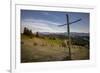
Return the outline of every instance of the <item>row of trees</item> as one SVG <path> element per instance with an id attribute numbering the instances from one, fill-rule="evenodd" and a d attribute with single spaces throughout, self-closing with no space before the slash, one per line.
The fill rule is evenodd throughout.
<path id="1" fill-rule="evenodd" d="M 35 36 L 32 32 L 32 30 L 30 30 L 26 27 L 24 27 L 24 29 L 23 34 L 29 36 L 34 36 L 39 37 L 39 33 L 37 31 Z"/>

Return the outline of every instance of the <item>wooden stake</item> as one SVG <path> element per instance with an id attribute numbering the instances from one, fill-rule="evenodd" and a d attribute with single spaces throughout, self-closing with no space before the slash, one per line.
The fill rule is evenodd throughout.
<path id="1" fill-rule="evenodd" d="M 67 26 L 68 38 L 68 45 L 69 53 L 69 57 L 68 57 L 70 61 L 71 59 L 71 46 L 70 33 L 70 27 L 69 22 L 69 18 L 68 14 L 66 14 L 67 20 Z"/>
<path id="2" fill-rule="evenodd" d="M 83 19 L 79 19 L 75 21 L 71 22 L 69 22 L 69 18 L 68 14 L 66 14 L 67 22 L 67 24 L 61 25 L 58 26 L 63 26 L 67 25 L 68 38 L 68 44 L 67 42 L 68 46 L 69 52 L 68 60 L 71 60 L 72 59 L 71 52 L 71 43 L 70 30 L 70 24 L 72 24 L 82 20 Z"/>

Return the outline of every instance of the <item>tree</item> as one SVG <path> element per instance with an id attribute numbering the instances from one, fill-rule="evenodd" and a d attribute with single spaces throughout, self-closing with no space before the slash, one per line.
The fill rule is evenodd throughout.
<path id="1" fill-rule="evenodd" d="M 36 33 L 36 37 L 39 37 L 39 33 L 37 31 Z"/>
<path id="2" fill-rule="evenodd" d="M 24 35 L 28 35 L 28 36 L 32 35 L 32 30 L 27 29 L 29 28 L 24 27 L 24 32 L 23 33 Z"/>

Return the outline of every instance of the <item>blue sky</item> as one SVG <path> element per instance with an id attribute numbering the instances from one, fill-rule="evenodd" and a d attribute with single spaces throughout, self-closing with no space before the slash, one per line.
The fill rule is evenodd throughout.
<path id="1" fill-rule="evenodd" d="M 69 21 L 71 22 L 81 18 L 82 20 L 76 23 L 71 24 L 70 27 L 70 31 L 72 32 L 76 32 L 89 33 L 89 13 L 85 13 L 71 12 L 63 12 L 47 11 L 43 11 L 27 10 L 21 10 L 21 32 L 23 32 L 24 27 L 26 27 L 32 30 L 32 32 L 57 32 L 55 33 L 60 32 L 67 32 L 67 26 L 64 26 L 60 27 L 57 25 L 62 25 L 67 23 L 66 18 L 66 14 L 70 15 L 69 16 Z"/>

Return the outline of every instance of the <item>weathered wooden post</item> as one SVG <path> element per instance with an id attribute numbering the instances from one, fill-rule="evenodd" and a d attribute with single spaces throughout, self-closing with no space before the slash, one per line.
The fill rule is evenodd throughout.
<path id="1" fill-rule="evenodd" d="M 67 25 L 67 29 L 68 37 L 68 45 L 69 53 L 68 60 L 69 60 L 73 59 L 71 57 L 71 43 L 70 30 L 70 24 L 76 23 L 77 22 L 81 20 L 82 19 L 75 20 L 77 21 L 69 22 L 69 18 L 68 14 L 66 14 L 67 22 L 66 23 L 68 24 L 60 25 L 58 26 L 62 26 Z"/>
<path id="2" fill-rule="evenodd" d="M 70 33 L 70 27 L 69 22 L 69 18 L 68 14 L 66 14 L 67 20 L 67 26 L 68 38 L 68 43 L 69 55 L 68 59 L 71 60 L 71 46 Z"/>

